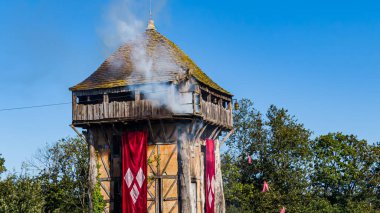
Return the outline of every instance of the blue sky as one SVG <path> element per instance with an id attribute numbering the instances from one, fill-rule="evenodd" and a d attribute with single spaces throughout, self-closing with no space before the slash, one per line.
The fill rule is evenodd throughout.
<path id="1" fill-rule="evenodd" d="M 371 142 L 380 141 L 380 83 L 380 3 L 376 1 L 318 0 L 313 1 L 279 0 L 257 1 L 188 0 L 174 1 L 168 0 L 163 8 L 155 16 L 156 25 L 159 31 L 181 47 L 214 80 L 240 98 L 244 97 L 253 99 L 257 108 L 264 112 L 271 103 L 286 108 L 317 135 L 335 131 L 354 134 Z M 108 52 L 99 34 L 109 2 L 105 0 L 77 1 L 71 0 L 13 0 L 0 2 L 0 84 L 1 94 L 0 109 L 23 106 L 67 102 L 71 100 L 68 88 L 82 80 L 94 71 L 106 57 Z M 46 108 L 0 112 L 0 151 L 6 159 L 6 166 L 10 169 L 20 167 L 22 161 L 30 159 L 37 149 L 60 138 L 75 134 L 69 127 L 71 120 L 71 109 L 69 105 Z M 159 4 L 153 0 L 153 6 Z"/>

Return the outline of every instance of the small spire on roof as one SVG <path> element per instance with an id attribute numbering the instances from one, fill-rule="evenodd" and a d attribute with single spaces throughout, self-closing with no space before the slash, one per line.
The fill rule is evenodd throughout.
<path id="1" fill-rule="evenodd" d="M 154 20 L 152 19 L 150 19 L 148 23 L 147 30 L 156 30 L 155 23 L 154 25 Z"/>
<path id="2" fill-rule="evenodd" d="M 149 9 L 149 19 L 148 23 L 147 30 L 156 30 L 154 23 L 154 21 L 152 17 L 152 1 L 150 0 Z"/>

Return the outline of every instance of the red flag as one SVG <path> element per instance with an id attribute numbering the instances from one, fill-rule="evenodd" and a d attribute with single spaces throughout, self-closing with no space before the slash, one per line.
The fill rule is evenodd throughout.
<path id="1" fill-rule="evenodd" d="M 208 139 L 206 139 L 206 172 L 205 176 L 206 180 L 206 213 L 214 213 L 215 197 L 215 159 L 214 144 L 214 140 Z"/>
<path id="2" fill-rule="evenodd" d="M 123 174 L 122 189 L 122 213 L 138 213 L 147 211 L 147 137 L 147 133 L 143 131 L 137 131 L 135 132 L 130 132 L 122 134 L 122 170 Z"/>
<path id="3" fill-rule="evenodd" d="M 269 186 L 265 180 L 264 182 L 262 192 L 266 192 L 269 191 Z"/>
<path id="4" fill-rule="evenodd" d="M 248 155 L 248 163 L 251 164 L 252 164 L 252 160 L 250 155 Z"/>
<path id="5" fill-rule="evenodd" d="M 285 207 L 282 207 L 281 211 L 279 212 L 281 213 L 285 213 Z"/>

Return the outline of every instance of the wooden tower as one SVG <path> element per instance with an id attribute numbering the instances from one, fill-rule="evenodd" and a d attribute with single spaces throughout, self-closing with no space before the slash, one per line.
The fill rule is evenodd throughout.
<path id="1" fill-rule="evenodd" d="M 232 95 L 213 81 L 182 51 L 172 42 L 156 31 L 152 20 L 150 21 L 146 32 L 135 40 L 125 44 L 107 59 L 101 65 L 95 72 L 82 82 L 70 88 L 72 92 L 72 126 L 83 128 L 89 146 L 90 156 L 90 188 L 96 184 L 96 177 L 100 179 L 101 192 L 107 204 L 106 212 L 121 212 L 122 194 L 121 187 L 126 178 L 122 172 L 122 159 L 121 144 L 122 136 L 125 132 L 140 130 L 148 133 L 147 157 L 147 206 L 148 212 L 204 212 L 206 204 L 205 153 L 205 139 L 215 139 L 215 212 L 224 212 L 224 201 L 220 165 L 218 138 L 222 136 L 228 137 L 233 130 L 232 107 Z"/>

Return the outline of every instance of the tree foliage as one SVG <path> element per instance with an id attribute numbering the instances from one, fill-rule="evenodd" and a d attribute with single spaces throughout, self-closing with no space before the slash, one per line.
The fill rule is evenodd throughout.
<path id="1" fill-rule="evenodd" d="M 270 106 L 265 116 L 255 109 L 251 100 L 244 99 L 240 101 L 240 109 L 234 112 L 235 133 L 227 143 L 227 148 L 222 157 L 222 165 L 226 202 L 229 212 L 278 212 L 284 205 L 289 212 L 371 212 L 380 211 L 380 207 L 378 203 L 380 182 L 379 173 L 379 145 L 368 145 L 365 140 L 358 140 L 355 136 L 338 133 L 330 134 L 311 139 L 312 132 L 304 127 L 294 116 L 290 115 L 286 109 Z M 270 185 L 270 191 L 266 193 L 261 192 L 264 180 Z M 252 156 L 252 164 L 248 164 L 248 156 Z"/>
<path id="2" fill-rule="evenodd" d="M 1 158 L 2 155 L 0 153 L 0 175 L 4 172 L 6 171 L 5 165 L 3 164 L 5 164 L 5 160 L 2 156 Z"/>
<path id="3" fill-rule="evenodd" d="M 326 198 L 332 205 L 338 205 L 343 207 L 358 204 L 364 208 L 370 208 L 370 205 L 380 207 L 376 193 L 379 189 L 379 184 L 380 176 L 378 163 L 380 162 L 379 153 L 379 146 L 370 145 L 364 140 L 358 140 L 356 136 L 350 135 L 345 135 L 341 133 L 331 133 L 319 137 L 313 141 L 312 146 L 315 154 L 314 159 L 314 168 L 311 180 L 313 192 L 316 196 Z"/>
<path id="4" fill-rule="evenodd" d="M 25 168 L 33 172 L 34 176 L 27 173 L 19 176 L 12 174 L 5 179 L 0 181 L 0 212 L 82 212 L 88 212 L 88 151 L 87 144 L 82 140 L 78 138 L 66 138 L 58 141 L 39 150 L 32 160 L 26 164 Z M 105 205 L 103 198 L 100 192 L 100 185 L 95 190 L 94 202 L 95 208 L 95 212 L 103 212 Z M 2 162 L 0 159 L 0 168 Z"/>
<path id="5" fill-rule="evenodd" d="M 44 204 L 44 197 L 40 182 L 36 179 L 31 177 L 28 173 L 24 173 L 18 176 L 15 174 L 9 174 L 4 180 L 0 181 L 0 212 L 29 213 L 42 212 Z"/>
<path id="6" fill-rule="evenodd" d="M 67 139 L 62 139 L 55 143 L 40 149 L 29 164 L 31 168 L 36 169 L 38 173 L 38 178 L 41 182 L 43 191 L 44 191 L 46 204 L 45 209 L 46 212 L 52 212 L 56 211 L 65 212 L 85 212 L 87 209 L 87 188 L 88 166 L 88 155 L 86 143 L 78 138 L 69 138 Z"/>

